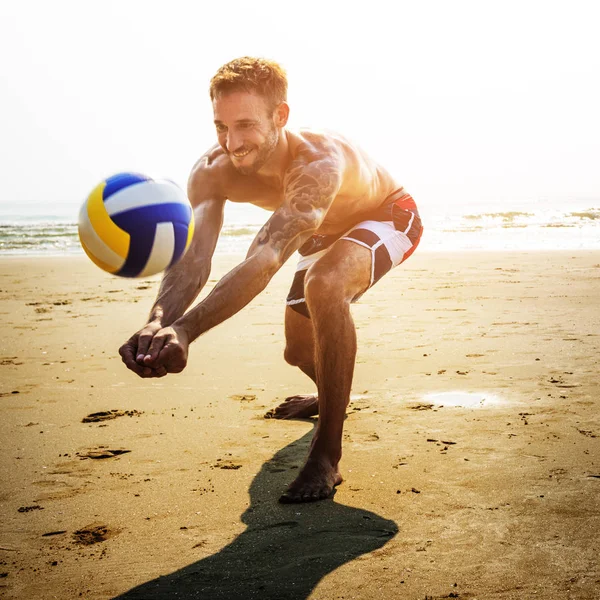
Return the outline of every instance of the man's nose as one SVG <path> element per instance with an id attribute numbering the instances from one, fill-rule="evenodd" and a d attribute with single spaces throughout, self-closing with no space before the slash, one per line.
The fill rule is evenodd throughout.
<path id="1" fill-rule="evenodd" d="M 229 131 L 227 135 L 226 145 L 229 152 L 233 152 L 237 150 L 242 145 L 241 140 L 239 136 L 233 132 Z"/>

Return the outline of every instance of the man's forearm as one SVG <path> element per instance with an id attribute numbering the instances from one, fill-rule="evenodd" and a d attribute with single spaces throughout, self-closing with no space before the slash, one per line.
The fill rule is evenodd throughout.
<path id="1" fill-rule="evenodd" d="M 157 298 L 150 312 L 149 322 L 157 322 L 163 327 L 169 326 L 177 319 L 182 316 L 198 295 L 206 283 L 210 274 L 210 258 L 197 264 L 194 269 L 190 269 L 188 265 L 179 263 L 170 269 L 164 276 L 161 282 Z"/>
<path id="2" fill-rule="evenodd" d="M 257 253 L 247 259 L 220 280 L 212 292 L 192 310 L 177 320 L 174 324 L 183 328 L 190 342 L 217 325 L 234 315 L 265 289 L 267 285 L 280 266 L 277 262 L 261 253 Z"/>

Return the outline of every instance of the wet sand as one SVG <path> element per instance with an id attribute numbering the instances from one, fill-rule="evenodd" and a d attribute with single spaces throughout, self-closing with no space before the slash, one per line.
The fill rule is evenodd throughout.
<path id="1" fill-rule="evenodd" d="M 309 379 L 283 362 L 283 303 L 294 269 L 290 262 L 249 307 L 193 344 L 187 370 L 159 380 L 140 380 L 123 367 L 116 349 L 143 323 L 155 294 L 158 279 L 125 281 L 105 275 L 85 258 L 0 259 L 0 309 L 3 331 L 0 354 L 0 436 L 2 440 L 0 506 L 0 597 L 27 599 L 183 598 L 364 599 L 596 599 L 600 597 L 600 409 L 598 366 L 600 346 L 600 252 L 568 252 L 417 254 L 364 296 L 352 310 L 358 328 L 359 350 L 341 466 L 345 480 L 332 499 L 309 505 L 279 505 L 277 499 L 303 463 L 315 420 L 281 422 L 262 416 L 288 395 L 313 392 Z M 216 259 L 209 287 L 236 262 L 231 256 Z"/>

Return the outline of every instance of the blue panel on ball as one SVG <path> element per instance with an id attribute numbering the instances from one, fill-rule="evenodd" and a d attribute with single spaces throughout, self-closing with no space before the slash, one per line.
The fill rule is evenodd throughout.
<path id="1" fill-rule="evenodd" d="M 169 222 L 173 224 L 175 235 L 175 244 L 172 264 L 182 255 L 187 237 L 187 230 L 191 217 L 190 207 L 183 204 L 173 203 L 158 205 L 149 205 L 123 212 L 112 217 L 113 223 L 131 235 L 129 250 L 125 263 L 117 274 L 126 277 L 136 277 L 143 271 L 149 258 L 153 246 L 157 223 L 164 222 Z"/>
<path id="2" fill-rule="evenodd" d="M 115 193 L 130 185 L 147 181 L 151 181 L 151 178 L 145 176 L 137 173 L 130 173 L 126 172 L 117 174 L 106 179 L 106 186 L 103 191 L 103 200 L 105 201 Z"/>
<path id="3" fill-rule="evenodd" d="M 169 267 L 173 266 L 181 257 L 184 253 L 188 234 L 188 225 L 180 223 L 173 223 L 174 235 L 175 236 L 174 243 L 174 248 L 173 257 L 169 265 Z"/>
<path id="4" fill-rule="evenodd" d="M 144 211 L 144 217 L 152 220 L 157 223 L 160 222 L 171 222 L 176 223 L 189 224 L 191 217 L 191 210 L 190 206 L 182 203 L 163 203 L 165 204 L 153 205 L 133 210 L 138 211 Z"/>
<path id="5" fill-rule="evenodd" d="M 137 277 L 143 270 L 149 258 L 153 245 L 156 228 L 156 221 L 149 222 L 138 215 L 139 209 L 122 213 L 113 217 L 113 221 L 122 229 L 130 234 L 130 242 L 128 255 L 124 264 L 117 274 L 121 276 L 130 277 Z"/>

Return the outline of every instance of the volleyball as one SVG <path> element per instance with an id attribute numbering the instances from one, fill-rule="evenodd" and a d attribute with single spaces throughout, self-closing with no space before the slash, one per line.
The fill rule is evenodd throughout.
<path id="1" fill-rule="evenodd" d="M 79 216 L 78 230 L 80 242 L 85 252 L 94 263 L 107 272 L 124 277 L 146 277 L 160 272 L 173 265 L 184 255 L 190 244 L 194 229 L 193 211 L 185 192 L 170 180 L 155 180 L 141 174 L 125 172 L 107 178 L 94 188 L 82 206 Z"/>

